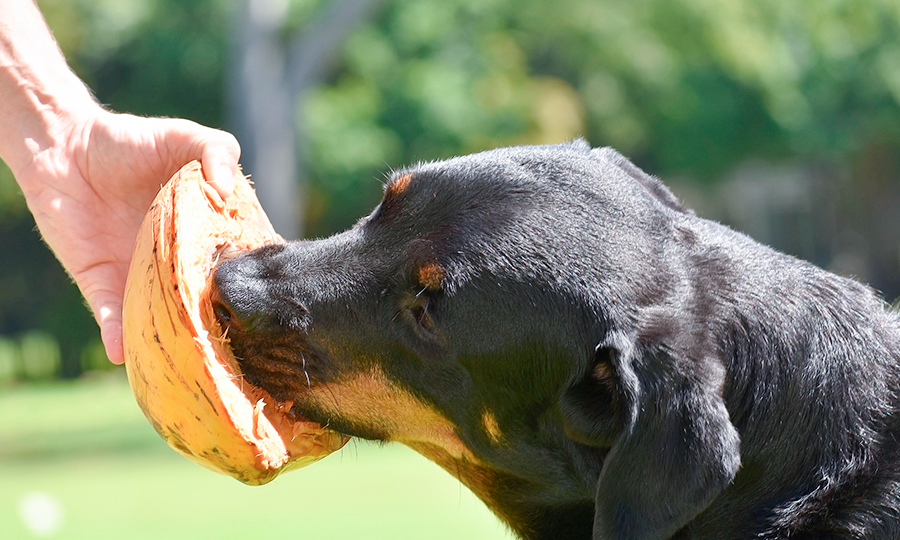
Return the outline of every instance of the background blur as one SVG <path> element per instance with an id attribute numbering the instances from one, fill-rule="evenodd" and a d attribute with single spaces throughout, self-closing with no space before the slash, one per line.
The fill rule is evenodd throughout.
<path id="1" fill-rule="evenodd" d="M 74 69 L 110 108 L 136 114 L 178 116 L 234 131 L 243 146 L 245 171 L 252 175 L 265 208 L 284 237 L 321 236 L 346 228 L 378 202 L 386 173 L 406 164 L 511 144 L 560 142 L 582 135 L 594 146 L 613 145 L 650 173 L 659 176 L 703 216 L 722 221 L 770 245 L 871 285 L 892 302 L 900 295 L 900 2 L 888 0 L 451 0 L 47 0 L 38 3 Z M 42 534 L 22 525 L 28 483 L 6 488 L 6 477 L 46 475 L 50 493 L 59 477 L 81 487 L 87 482 L 67 475 L 75 462 L 56 461 L 59 470 L 37 465 L 40 456 L 124 456 L 119 482 L 162 481 L 166 474 L 126 472 L 159 461 L 174 472 L 183 460 L 159 446 L 121 384 L 121 371 L 106 362 L 96 328 L 77 291 L 40 240 L 14 180 L 0 162 L 0 531 L 13 522 L 23 534 Z M 226 482 L 186 462 L 187 470 L 171 473 L 172 482 Z M 450 520 L 470 522 L 463 507 L 481 508 L 459 492 L 459 501 L 434 506 L 450 512 Z M 89 405 L 103 391 L 120 400 L 126 413 Z M 74 411 L 64 427 L 51 411 L 29 416 L 42 403 Z M 355 513 L 342 494 L 324 507 Z M 492 539 L 506 534 L 490 518 L 480 514 Z M 234 500 L 216 483 L 192 501 L 215 495 Z M 123 513 L 94 515 L 108 525 Z M 398 493 L 417 481 L 398 477 Z M 361 462 L 371 452 L 361 449 L 350 461 Z M 410 522 L 395 524 L 399 531 L 416 527 Z M 299 482 L 308 498 L 309 478 Z"/>

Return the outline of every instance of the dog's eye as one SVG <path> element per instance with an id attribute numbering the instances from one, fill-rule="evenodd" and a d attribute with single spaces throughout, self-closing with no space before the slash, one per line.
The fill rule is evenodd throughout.
<path id="1" fill-rule="evenodd" d="M 424 288 L 408 290 L 399 298 L 399 309 L 395 317 L 402 320 L 413 329 L 418 337 L 427 341 L 441 341 L 442 337 L 439 328 L 439 321 L 438 298 L 442 295 Z"/>
<path id="2" fill-rule="evenodd" d="M 402 308 L 403 317 L 414 329 L 419 337 L 432 341 L 439 338 L 434 316 L 435 307 L 430 298 L 423 294 L 409 297 Z"/>
<path id="3" fill-rule="evenodd" d="M 429 303 L 424 303 L 420 305 L 413 306 L 410 310 L 412 316 L 420 328 L 431 334 L 434 334 L 434 327 L 432 319 L 428 311 Z"/>

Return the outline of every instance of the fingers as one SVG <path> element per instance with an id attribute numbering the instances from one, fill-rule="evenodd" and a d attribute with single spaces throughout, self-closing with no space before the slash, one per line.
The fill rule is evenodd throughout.
<path id="1" fill-rule="evenodd" d="M 90 304 L 96 320 L 100 328 L 101 339 L 108 358 L 114 364 L 124 364 L 122 313 L 121 298 L 117 302 L 111 293 L 108 295 L 104 294 L 98 299 L 99 294 L 89 299 Z"/>
<path id="2" fill-rule="evenodd" d="M 235 180 L 235 176 L 238 172 L 238 162 L 240 154 L 240 147 L 234 136 L 226 132 L 215 130 L 210 130 L 214 132 L 212 137 L 204 146 L 201 158 L 201 164 L 207 181 L 220 195 L 224 199 L 232 194 Z"/>
<path id="3" fill-rule="evenodd" d="M 224 199 L 233 193 L 234 178 L 238 171 L 238 163 L 240 155 L 240 145 L 233 135 L 224 131 L 206 127 L 191 121 L 180 119 L 159 119 L 157 126 L 158 145 L 166 149 L 175 170 L 190 161 L 196 159 L 200 160 L 207 181 Z"/>
<path id="4" fill-rule="evenodd" d="M 107 313 L 108 321 L 100 323 L 101 337 L 107 356 L 112 363 L 119 365 L 125 362 L 122 338 L 122 331 L 121 310 L 120 308 L 116 315 L 112 315 L 112 311 Z"/>

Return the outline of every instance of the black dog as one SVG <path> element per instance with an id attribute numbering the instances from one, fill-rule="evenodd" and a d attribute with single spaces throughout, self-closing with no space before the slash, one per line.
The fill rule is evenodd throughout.
<path id="1" fill-rule="evenodd" d="M 434 460 L 468 486 L 521 537 L 528 539 L 755 539 L 900 538 L 900 393 L 900 322 L 868 288 L 774 251 L 683 208 L 667 188 L 611 149 L 592 150 L 581 141 L 567 145 L 509 148 L 419 166 L 394 174 L 377 209 L 347 232 L 321 240 L 266 247 L 220 264 L 215 274 L 218 312 L 248 380 L 283 400 L 294 400 L 296 412 L 352 436 L 402 442 Z"/>

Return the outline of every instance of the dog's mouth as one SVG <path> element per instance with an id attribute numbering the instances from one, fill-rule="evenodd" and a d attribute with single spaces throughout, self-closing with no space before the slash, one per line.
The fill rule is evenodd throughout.
<path id="1" fill-rule="evenodd" d="M 211 332 L 218 331 L 221 342 L 231 349 L 236 365 L 232 366 L 239 381 L 240 390 L 254 405 L 254 423 L 263 415 L 280 434 L 293 453 L 302 453 L 310 440 L 329 440 L 331 445 L 330 451 L 338 450 L 350 437 L 331 426 L 328 418 L 309 410 L 300 402 L 311 389 L 317 380 L 302 356 L 299 363 L 294 360 L 297 344 L 286 334 L 249 326 L 246 320 L 239 319 L 221 299 L 214 288 L 210 292 L 207 312 L 214 321 L 209 327 Z"/>
<path id="2" fill-rule="evenodd" d="M 295 336 L 289 333 L 246 323 L 238 320 L 227 306 L 215 298 L 212 302 L 212 310 L 217 323 L 222 332 L 222 339 L 227 341 L 235 358 L 245 392 L 257 390 L 266 395 L 271 402 L 271 409 L 291 423 L 294 435 L 316 424 L 326 429 L 343 433 L 336 425 L 331 415 L 320 411 L 313 404 L 312 394 L 325 380 L 324 363 L 318 360 L 318 356 L 305 349 L 305 345 Z"/>
<path id="3" fill-rule="evenodd" d="M 300 456 L 310 454 L 316 446 L 323 446 L 328 453 L 338 450 L 349 440 L 349 436 L 332 429 L 329 425 L 307 417 L 292 400 L 278 400 L 263 388 L 248 382 L 241 387 L 242 393 L 254 403 L 253 416 L 254 430 L 266 429 L 262 426 L 271 425 L 280 436 L 291 455 Z M 264 415 L 265 421 L 261 420 Z"/>

